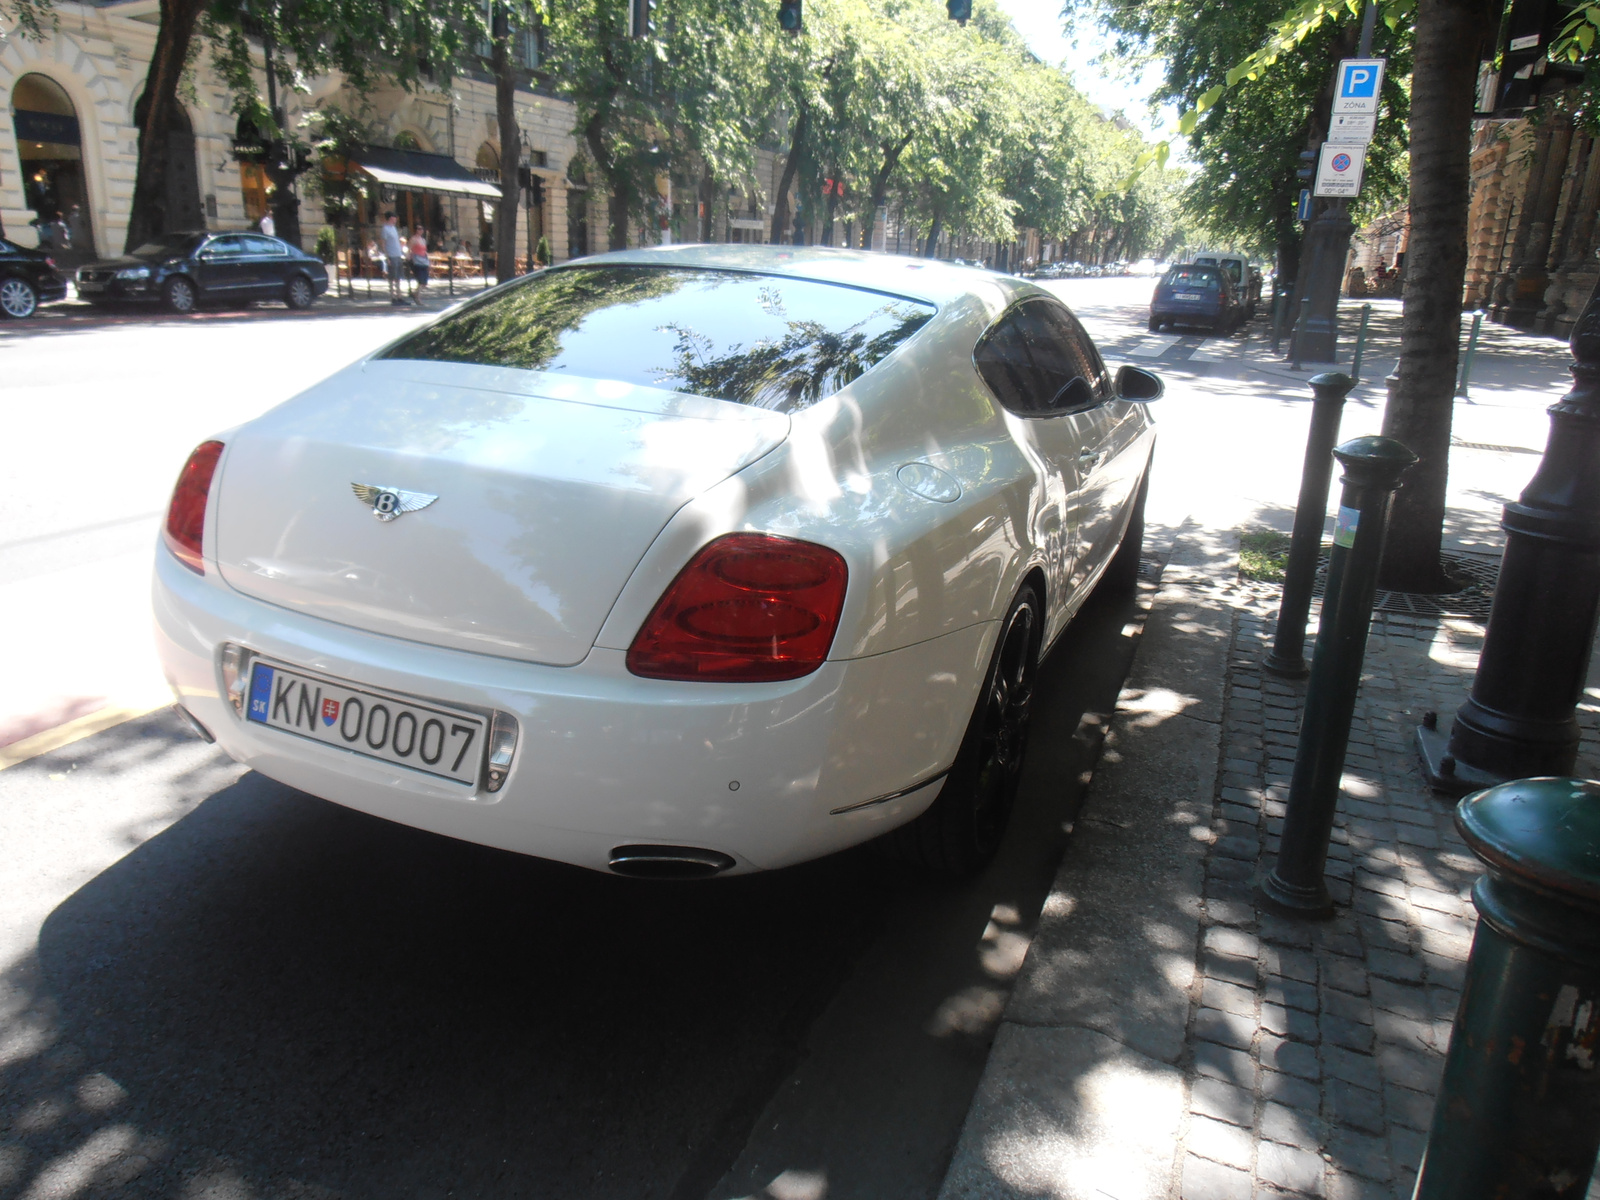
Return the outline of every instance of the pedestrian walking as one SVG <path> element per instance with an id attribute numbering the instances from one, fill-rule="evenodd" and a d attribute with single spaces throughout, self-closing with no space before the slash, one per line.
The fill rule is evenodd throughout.
<path id="1" fill-rule="evenodd" d="M 259 223 L 259 228 L 262 233 L 268 236 L 275 236 L 275 223 L 272 215 L 270 211 L 264 214 Z"/>
<path id="2" fill-rule="evenodd" d="M 428 285 L 430 273 L 430 262 L 428 254 L 428 245 L 422 228 L 419 226 L 414 229 L 408 248 L 410 269 L 416 284 L 415 297 L 420 298 L 421 293 Z"/>
<path id="3" fill-rule="evenodd" d="M 380 234 L 392 304 L 402 304 L 406 302 L 402 281 L 402 266 L 405 255 L 395 212 L 390 211 L 384 213 Z"/>

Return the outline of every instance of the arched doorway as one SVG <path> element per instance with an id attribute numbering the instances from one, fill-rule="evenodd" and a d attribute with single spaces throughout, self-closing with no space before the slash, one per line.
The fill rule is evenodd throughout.
<path id="1" fill-rule="evenodd" d="M 195 140 L 190 118 L 181 103 L 173 105 L 167 129 L 168 149 L 168 166 L 166 176 L 166 232 L 202 231 L 207 227 L 200 196 Z M 149 107 L 149 98 L 146 94 L 141 96 L 134 110 L 135 125 L 143 131 Z"/>
<path id="2" fill-rule="evenodd" d="M 49 77 L 34 73 L 20 76 L 12 89 L 12 116 L 24 186 L 25 206 L 36 213 L 33 224 L 39 229 L 42 243 L 53 247 L 65 266 L 96 257 L 82 152 L 82 134 L 74 105 L 65 90 Z M 70 248 L 62 244 L 70 239 Z"/>
<path id="3" fill-rule="evenodd" d="M 425 191 L 395 188 L 388 206 L 396 213 L 401 227 L 407 232 L 422 228 L 427 234 L 431 245 L 443 246 L 445 233 L 444 209 L 439 196 Z M 395 135 L 392 143 L 395 150 L 428 152 L 418 136 L 411 131 L 402 129 Z"/>
<path id="4" fill-rule="evenodd" d="M 474 173 L 485 182 L 497 187 L 501 185 L 501 169 L 499 151 L 492 145 L 485 141 L 476 153 Z M 479 200 L 479 249 L 481 256 L 492 256 L 496 250 L 494 236 L 496 213 L 496 206 L 492 201 Z"/>
<path id="5" fill-rule="evenodd" d="M 590 232 L 588 216 L 588 189 L 585 166 L 581 159 L 574 157 L 569 163 L 567 175 L 568 242 L 568 258 L 578 258 L 590 254 Z"/>

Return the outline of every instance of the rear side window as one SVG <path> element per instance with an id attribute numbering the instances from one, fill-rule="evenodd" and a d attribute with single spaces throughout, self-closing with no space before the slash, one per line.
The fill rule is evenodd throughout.
<path id="1" fill-rule="evenodd" d="M 1005 408 L 1023 416 L 1049 416 L 1082 409 L 1083 403 L 1073 403 L 1063 392 L 1074 378 L 1081 378 L 1093 390 L 1096 401 L 1104 397 L 1102 364 L 1094 347 L 1070 312 L 1053 300 L 1041 297 L 1025 300 L 1006 312 L 980 339 L 973 358 L 981 377 Z"/>
<path id="2" fill-rule="evenodd" d="M 286 244 L 276 239 L 258 235 L 244 235 L 241 239 L 244 245 L 246 253 L 253 255 L 284 255 L 287 251 Z"/>
<path id="3" fill-rule="evenodd" d="M 623 265 L 597 265 L 554 269 L 468 305 L 381 353 L 380 358 L 444 361 L 556 372 L 667 389 L 782 411 L 805 408 L 850 384 L 921 329 L 935 314 L 935 306 L 917 300 L 813 280 L 712 270 Z"/>

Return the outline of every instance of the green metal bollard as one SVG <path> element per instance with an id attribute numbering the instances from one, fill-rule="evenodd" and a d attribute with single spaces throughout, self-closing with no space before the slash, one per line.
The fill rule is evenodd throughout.
<path id="1" fill-rule="evenodd" d="M 1371 304 L 1363 304 L 1361 311 L 1361 318 L 1352 360 L 1351 376 L 1359 383 L 1371 309 Z"/>
<path id="2" fill-rule="evenodd" d="M 1377 435 L 1350 440 L 1333 451 L 1344 468 L 1343 490 L 1325 594 L 1276 865 L 1257 887 L 1265 906 L 1284 915 L 1324 918 L 1332 915 L 1333 905 L 1323 876 L 1376 591 L 1376 579 L 1391 507 L 1400 476 L 1418 457 L 1400 442 Z"/>
<path id="3" fill-rule="evenodd" d="M 1484 314 L 1480 309 L 1474 313 L 1457 389 L 1455 395 L 1460 398 L 1467 398 L 1469 394 L 1470 377 Z"/>
<path id="4" fill-rule="evenodd" d="M 1292 358 L 1291 369 L 1297 371 L 1302 370 L 1302 357 L 1301 353 L 1302 333 L 1309 318 L 1311 299 L 1308 295 L 1302 299 L 1298 319 L 1291 332 L 1291 352 Z"/>
<path id="5" fill-rule="evenodd" d="M 1261 665 L 1270 673 L 1288 678 L 1303 678 L 1310 672 L 1304 658 L 1305 635 L 1326 514 L 1333 459 L 1345 401 L 1356 381 L 1340 372 L 1320 373 L 1309 381 L 1315 395 L 1291 543 L 1272 649 Z"/>
<path id="6" fill-rule="evenodd" d="M 1480 914 L 1414 1200 L 1580 1199 L 1587 1193 L 1600 1149 L 1600 783 L 1545 777 L 1513 781 L 1468 796 L 1457 807 L 1456 823 L 1465 841 L 1489 868 L 1474 887 L 1473 901 Z"/>

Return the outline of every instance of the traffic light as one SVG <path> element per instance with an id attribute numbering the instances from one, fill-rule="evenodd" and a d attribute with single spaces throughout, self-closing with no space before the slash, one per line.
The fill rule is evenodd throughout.
<path id="1" fill-rule="evenodd" d="M 778 22 L 781 30 L 792 34 L 798 34 L 802 28 L 802 0 L 780 0 L 778 12 Z"/>
<path id="2" fill-rule="evenodd" d="M 1302 150 L 1299 154 L 1300 160 L 1306 164 L 1297 169 L 1296 176 L 1301 179 L 1311 179 L 1316 170 L 1309 164 L 1319 158 L 1320 151 L 1316 149 Z"/>
<path id="3" fill-rule="evenodd" d="M 630 38 L 641 39 L 649 37 L 653 31 L 653 14 L 656 0 L 629 0 L 630 8 Z"/>
<path id="4" fill-rule="evenodd" d="M 947 0 L 947 10 L 949 18 L 964 26 L 971 17 L 972 13 L 972 5 L 971 0 Z"/>
<path id="5" fill-rule="evenodd" d="M 542 207 L 544 203 L 544 185 L 542 177 L 530 174 L 530 203 L 532 207 Z"/>

